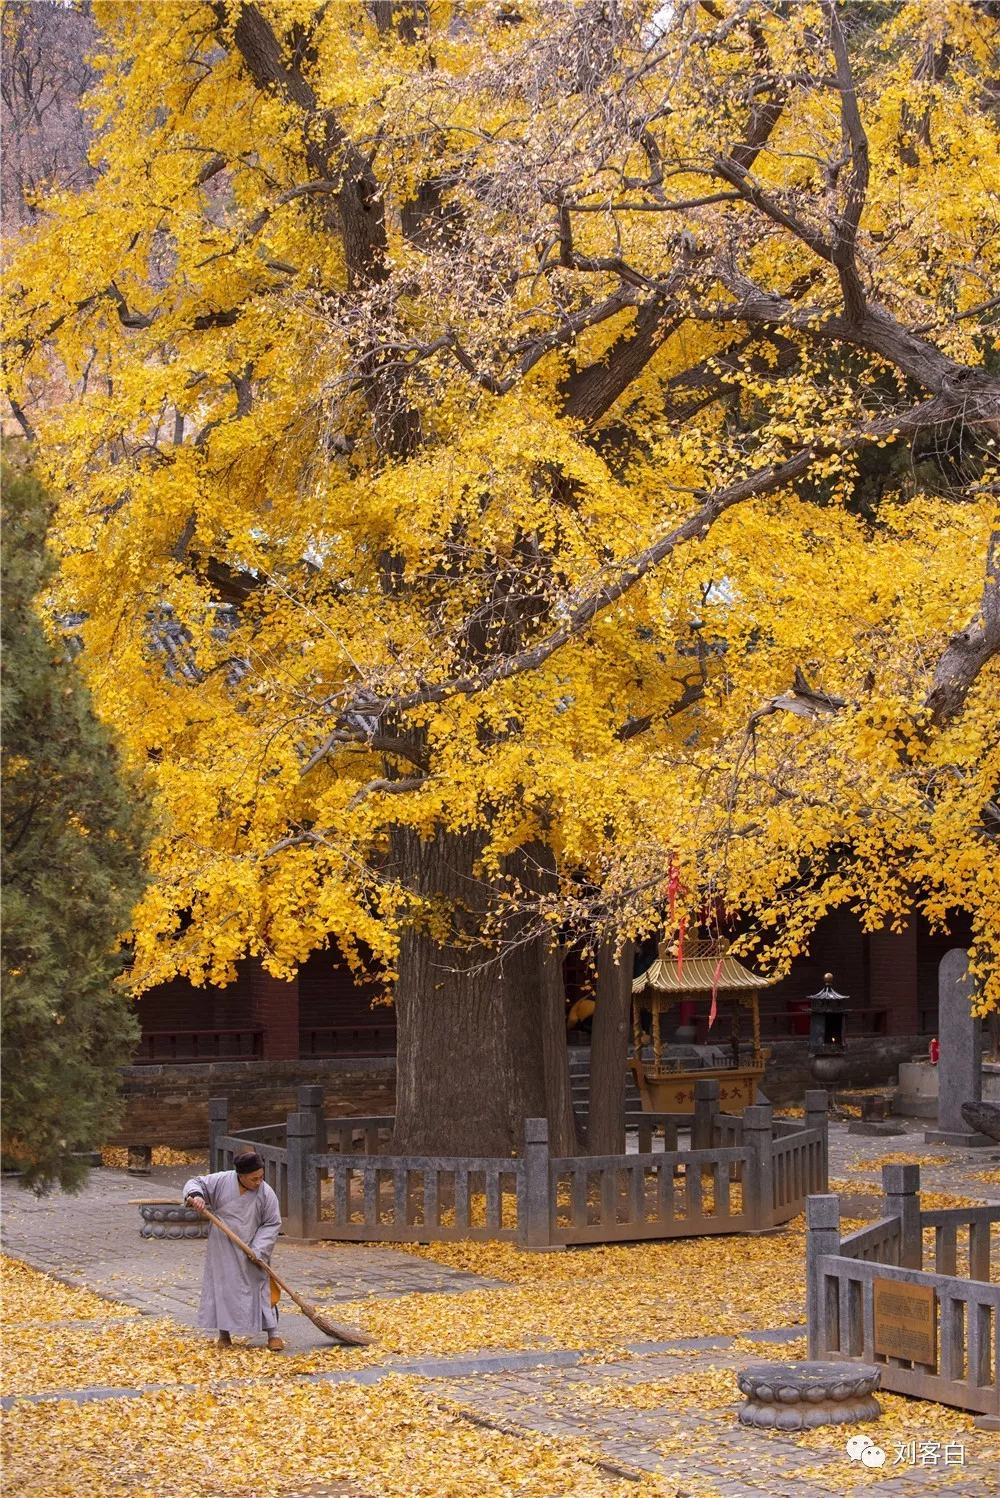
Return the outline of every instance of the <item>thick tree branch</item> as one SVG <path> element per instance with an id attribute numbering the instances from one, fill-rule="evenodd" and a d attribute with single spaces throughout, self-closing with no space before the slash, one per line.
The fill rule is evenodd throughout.
<path id="1" fill-rule="evenodd" d="M 420 768 L 426 770 L 428 761 L 425 752 L 415 743 L 407 739 L 383 733 L 368 733 L 363 730 L 351 730 L 337 729 L 328 735 L 302 768 L 300 775 L 306 775 L 328 754 L 337 746 L 350 745 L 389 755 L 405 758 Z"/>
<path id="2" fill-rule="evenodd" d="M 751 182 L 745 170 L 737 163 L 724 157 L 717 157 L 714 166 L 715 173 L 738 189 L 741 196 L 761 213 L 779 226 L 788 230 L 822 258 L 832 263 L 834 259 L 834 248 L 824 237 L 783 208 L 761 189 Z"/>
<path id="3" fill-rule="evenodd" d="M 394 780 L 381 778 L 373 780 L 357 791 L 347 804 L 347 811 L 353 810 L 370 795 L 377 792 L 384 794 L 401 794 L 420 789 L 428 783 L 428 776 L 420 776 Z"/>
<path id="4" fill-rule="evenodd" d="M 846 40 L 835 0 L 825 0 L 831 27 L 831 43 L 835 61 L 837 81 L 840 93 L 842 126 L 852 165 L 844 208 L 836 227 L 833 249 L 833 260 L 839 275 L 848 320 L 853 323 L 861 319 L 865 311 L 866 299 L 856 260 L 857 234 L 867 194 L 870 170 L 868 142 L 859 111 L 856 90 Z"/>
<path id="5" fill-rule="evenodd" d="M 825 308 L 797 306 L 780 294 L 764 291 L 731 266 L 720 268 L 720 278 L 734 296 L 734 302 L 705 306 L 691 305 L 687 314 L 696 320 L 710 322 L 736 322 L 793 329 L 812 340 L 839 342 L 879 354 L 930 392 L 962 401 L 962 416 L 969 422 L 986 422 L 1000 420 L 1000 379 L 981 368 L 959 364 L 933 345 L 905 329 L 887 310 L 868 301 L 859 322 Z"/>
<path id="6" fill-rule="evenodd" d="M 276 92 L 301 108 L 305 117 L 305 157 L 316 181 L 339 183 L 327 227 L 339 230 L 344 247 L 349 286 L 360 287 L 384 280 L 387 273 L 386 258 L 387 244 L 382 191 L 368 160 L 348 138 L 332 110 L 320 109 L 314 90 L 301 71 L 299 57 L 289 57 L 267 19 L 254 4 L 242 4 L 231 37 L 257 87 L 264 92 Z M 214 9 L 220 31 L 224 33 L 228 23 L 228 10 L 223 0 L 216 0 Z"/>
<path id="7" fill-rule="evenodd" d="M 625 742 L 645 732 L 657 721 L 666 721 L 681 714 L 704 697 L 706 686 L 705 678 L 701 673 L 696 677 L 687 680 L 679 697 L 660 713 L 631 717 L 617 729 L 615 736 L 620 742 Z"/>
<path id="8" fill-rule="evenodd" d="M 796 667 L 794 675 L 794 686 L 791 694 L 781 694 L 770 699 L 753 713 L 748 723 L 747 732 L 751 736 L 759 721 L 780 711 L 788 712 L 795 716 L 814 719 L 824 716 L 835 715 L 848 705 L 846 699 L 824 693 L 811 687 L 800 668 Z"/>
<path id="9" fill-rule="evenodd" d="M 932 688 L 924 700 L 924 706 L 930 713 L 933 724 L 940 729 L 961 711 L 969 692 L 986 664 L 1000 653 L 1000 530 L 993 530 L 988 543 L 983 591 L 977 618 L 964 630 L 953 637 L 935 667 Z"/>

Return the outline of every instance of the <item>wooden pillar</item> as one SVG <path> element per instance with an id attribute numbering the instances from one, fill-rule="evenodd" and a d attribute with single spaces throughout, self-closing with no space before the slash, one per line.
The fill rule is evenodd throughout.
<path id="1" fill-rule="evenodd" d="M 263 1031 L 263 1058 L 270 1060 L 297 1060 L 299 1056 L 299 986 L 297 976 L 290 982 L 275 978 L 267 973 L 258 959 L 252 959 L 249 972 L 252 1028 Z"/>

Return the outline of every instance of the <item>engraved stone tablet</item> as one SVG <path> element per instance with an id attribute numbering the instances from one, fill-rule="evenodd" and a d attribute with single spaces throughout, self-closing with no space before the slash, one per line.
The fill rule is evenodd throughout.
<path id="1" fill-rule="evenodd" d="M 895 1280 L 878 1278 L 873 1281 L 874 1301 L 874 1349 L 876 1353 L 929 1365 L 936 1365 L 936 1314 L 935 1293 L 932 1287 L 915 1285 Z"/>

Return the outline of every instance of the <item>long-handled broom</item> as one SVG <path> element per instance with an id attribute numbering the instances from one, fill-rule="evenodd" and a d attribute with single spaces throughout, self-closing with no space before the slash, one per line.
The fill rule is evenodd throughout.
<path id="1" fill-rule="evenodd" d="M 347 1327 L 334 1322 L 327 1317 L 316 1307 L 305 1301 L 282 1280 L 271 1266 L 256 1255 L 248 1245 L 244 1242 L 207 1208 L 195 1208 L 238 1247 L 255 1266 L 267 1273 L 271 1279 L 301 1310 L 320 1331 L 331 1338 L 347 1345 L 362 1346 L 370 1345 L 377 1339 L 359 1329 Z M 166 1199 L 129 1201 L 128 1205 L 145 1206 L 166 1206 L 181 1207 L 187 1203 Z"/>

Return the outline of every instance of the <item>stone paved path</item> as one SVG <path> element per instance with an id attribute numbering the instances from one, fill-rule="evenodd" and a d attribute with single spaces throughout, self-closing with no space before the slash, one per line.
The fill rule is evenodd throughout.
<path id="1" fill-rule="evenodd" d="M 493 1354 L 437 1360 L 395 1360 L 391 1371 L 416 1373 L 432 1395 L 462 1409 L 471 1421 L 508 1430 L 584 1439 L 606 1471 L 675 1473 L 694 1498 L 707 1486 L 722 1498 L 827 1498 L 832 1488 L 847 1498 L 921 1498 L 952 1493 L 964 1498 L 998 1498 L 1000 1476 L 973 1458 L 963 1467 L 895 1462 L 892 1448 L 880 1478 L 856 1483 L 842 1459 L 775 1434 L 742 1430 L 735 1419 L 736 1403 L 702 1413 L 676 1397 L 649 1409 L 629 1408 L 610 1387 L 734 1368 L 750 1360 L 728 1337 L 714 1341 L 636 1348 L 631 1359 L 606 1363 L 574 1353 Z M 188 1325 L 194 1324 L 204 1244 L 139 1239 L 137 1208 L 125 1206 L 130 1197 L 177 1195 L 188 1171 L 168 1167 L 139 1180 L 118 1171 L 94 1170 L 87 1190 L 77 1197 L 55 1196 L 38 1202 L 9 1183 L 3 1195 L 5 1250 L 68 1281 Z M 398 1251 L 329 1244 L 302 1246 L 279 1242 L 275 1259 L 296 1287 L 329 1303 L 368 1294 L 437 1293 L 497 1287 L 501 1282 L 446 1268 Z M 926 1189 L 1000 1201 L 1000 1186 L 975 1181 L 975 1173 L 996 1168 L 1000 1150 L 961 1151 L 923 1144 L 923 1122 L 896 1138 L 850 1136 L 842 1123 L 831 1128 L 831 1177 L 878 1184 L 879 1169 L 851 1170 L 858 1162 L 897 1152 L 932 1157 L 937 1164 L 921 1168 Z M 294 1350 L 326 1344 L 304 1318 L 287 1316 L 281 1325 Z M 382 1498 L 335 1484 L 307 1489 L 286 1498 Z M 385 1366 L 313 1376 L 372 1382 L 391 1370 Z M 924 1406 L 914 1403 L 914 1438 L 935 1440 Z M 105 1399 L 112 1391 L 89 1391 Z"/>
<path id="2" fill-rule="evenodd" d="M 796 1444 L 793 1438 L 741 1428 L 736 1419 L 737 1401 L 704 1414 L 671 1402 L 651 1410 L 618 1407 L 600 1402 L 601 1390 L 626 1384 L 640 1386 L 658 1379 L 675 1379 L 717 1368 L 739 1369 L 752 1360 L 745 1351 L 714 1350 L 688 1354 L 650 1355 L 620 1363 L 528 1370 L 464 1380 L 429 1380 L 425 1387 L 491 1425 L 586 1441 L 611 1462 L 637 1474 L 648 1471 L 676 1474 L 695 1496 L 703 1482 L 718 1498 L 829 1498 L 831 1488 L 847 1498 L 855 1491 L 851 1466 L 842 1458 Z M 1000 1473 L 966 1454 L 966 1462 L 934 1466 L 914 1466 L 891 1445 L 881 1480 L 856 1484 L 859 1498 L 907 1498 L 941 1491 L 967 1498 L 995 1498 L 1000 1491 Z M 915 1402 L 913 1437 L 932 1441 L 935 1433 Z M 817 1468 L 829 1472 L 830 1487 L 817 1480 Z"/>
<path id="3" fill-rule="evenodd" d="M 1000 1182 L 984 1182 L 975 1178 L 978 1174 L 1000 1172 L 1000 1148 L 957 1149 L 949 1146 L 925 1144 L 923 1136 L 928 1120 L 899 1118 L 891 1121 L 907 1130 L 903 1135 L 884 1137 L 867 1137 L 849 1134 L 847 1124 L 831 1122 L 829 1140 L 829 1173 L 831 1181 L 881 1186 L 881 1167 L 864 1167 L 865 1162 L 896 1154 L 918 1157 L 923 1161 L 920 1168 L 921 1190 L 1000 1203 Z M 842 1215 L 862 1217 L 877 1215 L 871 1197 L 867 1203 L 860 1195 L 849 1199 L 842 1193 Z"/>
<path id="4" fill-rule="evenodd" d="M 93 1169 L 87 1188 L 75 1197 L 57 1193 L 38 1200 L 11 1181 L 5 1182 L 1 1199 L 4 1251 L 62 1279 L 156 1315 L 170 1315 L 186 1325 L 196 1325 L 205 1241 L 141 1239 L 139 1209 L 126 1205 L 130 1199 L 176 1197 L 193 1171 L 180 1167 L 158 1167 L 147 1177 L 129 1177 L 123 1170 Z M 279 1240 L 274 1257 L 275 1269 L 308 1300 L 322 1294 L 324 1306 L 373 1294 L 381 1297 L 419 1292 L 446 1293 L 494 1286 L 500 1282 L 429 1262 L 397 1250 L 342 1244 L 299 1245 Z M 280 1329 L 291 1353 L 330 1344 L 303 1315 L 284 1315 Z"/>

